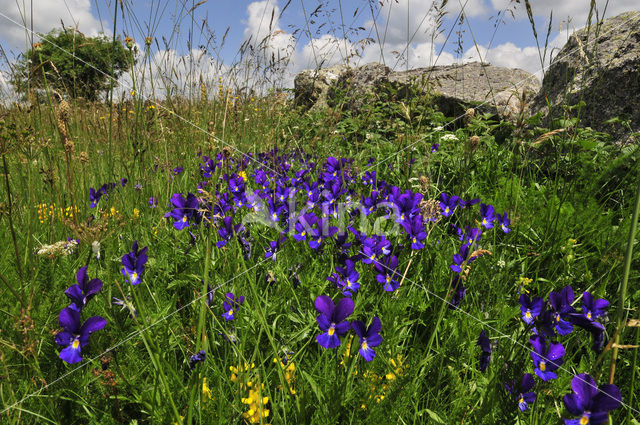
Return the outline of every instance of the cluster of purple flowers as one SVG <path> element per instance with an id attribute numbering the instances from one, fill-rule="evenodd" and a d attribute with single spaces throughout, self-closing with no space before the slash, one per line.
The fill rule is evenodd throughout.
<path id="1" fill-rule="evenodd" d="M 219 236 L 217 245 L 220 249 L 235 237 L 243 248 L 245 259 L 250 255 L 251 247 L 247 224 L 257 223 L 278 229 L 278 237 L 268 242 L 264 257 L 276 261 L 278 253 L 288 236 L 307 244 L 313 251 L 322 252 L 329 243 L 334 245 L 340 254 L 335 273 L 330 278 L 348 297 L 359 290 L 357 263 L 370 264 L 375 268 L 377 280 L 385 291 L 393 291 L 399 288 L 401 277 L 398 267 L 403 250 L 421 250 L 427 237 L 426 220 L 420 209 L 422 195 L 408 190 L 404 191 L 379 179 L 375 171 L 367 172 L 360 178 L 355 177 L 351 167 L 352 159 L 328 157 L 324 163 L 316 163 L 312 155 L 297 151 L 282 155 L 275 150 L 255 156 L 248 154 L 238 160 L 219 154 L 215 157 L 202 156 L 201 173 L 203 180 L 199 185 L 213 195 L 213 200 L 206 202 L 192 194 L 175 193 L 171 199 L 173 209 L 164 216 L 173 219 L 173 225 L 178 230 L 201 223 L 205 217 L 211 218 Z M 357 218 L 363 220 L 372 214 L 378 214 L 372 221 L 384 221 L 392 225 L 366 234 L 366 224 L 356 225 Z M 246 172 L 251 161 L 259 163 L 248 177 Z M 356 200 L 356 189 L 365 188 L 361 198 Z M 216 174 L 219 180 L 209 182 Z M 399 237 L 388 240 L 386 235 Z M 336 219 L 341 226 L 333 225 Z M 303 206 L 299 212 L 296 205 Z"/>
<path id="2" fill-rule="evenodd" d="M 65 290 L 65 295 L 71 300 L 71 304 L 59 313 L 59 324 L 63 331 L 58 332 L 55 337 L 55 342 L 60 346 L 65 347 L 60 351 L 59 356 L 65 362 L 72 364 L 82 361 L 81 351 L 89 342 L 89 337 L 91 333 L 104 328 L 107 320 L 100 316 L 92 316 L 82 323 L 81 316 L 82 311 L 90 300 L 100 291 L 103 285 L 102 281 L 96 278 L 89 280 L 87 273 L 87 266 L 80 268 L 76 275 L 77 284 L 71 286 Z"/>
<path id="3" fill-rule="evenodd" d="M 335 307 L 328 296 L 317 299 L 318 323 L 324 333 L 318 336 L 318 343 L 327 348 L 339 346 L 339 337 L 351 328 L 345 320 L 353 310 L 352 298 L 361 288 L 362 265 L 370 266 L 382 290 L 388 292 L 397 291 L 402 281 L 401 263 L 407 253 L 424 249 L 428 234 L 428 223 L 437 219 L 425 215 L 422 209 L 423 194 L 403 189 L 383 181 L 375 171 L 368 171 L 359 177 L 352 170 L 352 159 L 330 157 L 321 163 L 312 155 L 297 150 L 283 155 L 275 149 L 258 155 L 248 154 L 237 160 L 220 153 L 213 157 L 201 156 L 199 189 L 205 189 L 210 196 L 199 198 L 192 194 L 175 193 L 171 199 L 173 209 L 165 214 L 178 230 L 194 225 L 213 223 L 217 230 L 217 247 L 222 248 L 236 238 L 246 259 L 251 251 L 250 226 L 257 223 L 277 230 L 277 236 L 266 244 L 264 257 L 275 261 L 289 236 L 320 254 L 330 245 L 335 253 L 334 272 L 326 278 L 346 297 Z M 478 228 L 458 229 L 462 246 L 454 258 L 453 270 L 460 273 L 464 265 L 474 260 L 470 248 L 479 243 L 483 229 L 492 229 L 496 222 L 506 234 L 510 231 L 507 214 L 495 214 L 493 205 L 480 204 L 481 224 Z M 366 347 L 363 356 L 372 358 L 373 349 L 379 342 L 379 319 L 375 318 L 369 329 L 359 322 L 353 328 Z M 450 217 L 458 207 L 465 208 L 480 203 L 479 199 L 466 200 L 442 193 L 440 207 L 442 216 Z M 227 294 L 223 317 L 231 321 L 243 299 Z M 456 289 L 453 302 L 458 303 L 464 298 L 465 289 L 460 278 L 455 276 Z"/>
<path id="4" fill-rule="evenodd" d="M 528 325 L 536 336 L 545 341 L 560 336 L 565 336 L 573 332 L 575 326 L 581 327 L 591 334 L 593 338 L 593 351 L 600 351 L 604 343 L 604 327 L 598 319 L 606 316 L 609 303 L 606 299 L 595 299 L 590 292 L 584 291 L 582 295 L 582 311 L 578 311 L 573 307 L 574 299 L 574 292 L 571 286 L 567 286 L 560 291 L 550 291 L 547 301 L 539 297 L 530 298 L 527 294 L 521 294 L 519 301 L 523 321 Z"/>
<path id="5" fill-rule="evenodd" d="M 103 196 L 108 197 L 118 185 L 117 183 L 113 182 L 109 183 L 106 183 L 96 190 L 92 187 L 90 187 L 89 192 L 90 204 L 90 208 L 95 208 L 100 200 Z M 120 186 L 124 187 L 128 181 L 125 177 L 120 180 Z"/>
<path id="6" fill-rule="evenodd" d="M 453 294 L 449 303 L 449 307 L 453 309 L 458 307 L 465 297 L 466 289 L 460 276 L 464 271 L 466 267 L 482 255 L 480 249 L 481 248 L 479 243 L 483 235 L 483 227 L 485 231 L 491 229 L 497 224 L 505 234 L 511 231 L 509 227 L 510 221 L 506 212 L 502 214 L 496 214 L 493 205 L 481 203 L 480 199 L 464 200 L 457 196 L 442 193 L 439 205 L 442 217 L 452 217 L 458 207 L 463 209 L 480 203 L 480 226 L 476 227 L 466 226 L 462 228 L 452 223 L 451 226 L 456 233 L 459 240 L 462 244 L 457 253 L 453 254 L 452 263 L 449 268 L 456 274 L 453 278 L 452 284 Z"/>
<path id="7" fill-rule="evenodd" d="M 603 348 L 605 327 L 597 319 L 606 316 L 609 303 L 606 299 L 595 299 L 588 291 L 583 292 L 581 312 L 574 308 L 574 292 L 571 286 L 566 286 L 562 290 L 550 292 L 546 300 L 540 297 L 530 297 L 526 294 L 521 294 L 519 301 L 522 319 L 532 334 L 529 339 L 532 348 L 530 352 L 535 375 L 544 382 L 557 378 L 557 370 L 563 365 L 566 352 L 565 348 L 557 339 L 573 332 L 576 326 L 584 329 L 593 336 L 593 349 L 598 352 Z M 566 424 L 601 424 L 607 421 L 607 412 L 616 408 L 622 403 L 620 393 L 616 385 L 605 385 L 598 388 L 590 375 L 582 374 L 574 377 L 572 384 L 573 393 L 565 396 L 564 401 L 568 411 L 581 419 L 565 419 Z M 507 390 L 515 399 L 520 410 L 525 412 L 536 399 L 536 394 L 533 390 L 535 383 L 533 375 L 527 372 L 519 383 L 512 381 L 505 384 Z M 489 340 L 483 330 L 477 344 L 482 348 L 479 370 L 484 371 L 488 365 L 491 352 Z"/>

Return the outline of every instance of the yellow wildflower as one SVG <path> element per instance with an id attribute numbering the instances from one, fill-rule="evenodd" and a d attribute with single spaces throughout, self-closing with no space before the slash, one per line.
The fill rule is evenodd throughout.
<path id="1" fill-rule="evenodd" d="M 210 388 L 207 384 L 207 380 L 205 376 L 203 379 L 202 390 L 203 397 L 210 399 L 208 400 L 212 399 L 212 392 Z"/>

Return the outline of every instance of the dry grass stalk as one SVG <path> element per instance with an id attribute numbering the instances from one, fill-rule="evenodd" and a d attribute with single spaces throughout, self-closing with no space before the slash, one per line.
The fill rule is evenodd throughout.
<path id="1" fill-rule="evenodd" d="M 537 146 L 546 140 L 557 134 L 564 132 L 565 130 L 564 128 L 560 128 L 543 134 L 537 138 L 534 142 L 531 143 L 531 146 Z"/>

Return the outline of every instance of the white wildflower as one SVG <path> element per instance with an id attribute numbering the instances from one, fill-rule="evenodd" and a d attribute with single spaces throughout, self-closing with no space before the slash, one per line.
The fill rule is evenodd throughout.
<path id="1" fill-rule="evenodd" d="M 441 138 L 442 141 L 456 141 L 460 140 L 454 135 L 456 134 L 448 133 L 444 135 Z"/>
<path id="2" fill-rule="evenodd" d="M 42 256 L 53 256 L 57 255 L 66 256 L 72 253 L 75 248 L 78 244 L 77 240 L 71 239 L 72 240 L 59 241 L 53 244 L 41 246 L 37 251 L 37 255 Z"/>

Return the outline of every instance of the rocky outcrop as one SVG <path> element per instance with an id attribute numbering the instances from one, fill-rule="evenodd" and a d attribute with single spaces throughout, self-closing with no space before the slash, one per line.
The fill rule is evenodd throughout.
<path id="1" fill-rule="evenodd" d="M 553 60 L 543 79 L 542 88 L 531 104 L 531 113 L 541 112 L 544 118 L 543 125 L 548 126 L 552 118 L 563 116 L 564 110 L 563 105 L 570 106 L 585 102 L 579 111 L 579 125 L 612 134 L 615 142 L 619 144 L 631 143 L 631 133 L 640 131 L 640 12 L 628 12 L 603 21 L 599 27 L 584 28 L 571 35 L 565 45 Z M 619 123 L 605 123 L 615 116 L 630 120 L 632 132 Z M 578 115 L 578 107 L 567 112 L 571 118 Z M 547 105 L 547 100 L 551 107 L 550 111 Z"/>
<path id="2" fill-rule="evenodd" d="M 479 106 L 479 113 L 489 112 L 507 119 L 513 119 L 520 113 L 522 105 L 520 101 L 523 95 L 531 96 L 538 91 L 540 85 L 538 80 L 532 75 L 523 70 L 498 67 L 483 63 L 474 62 L 461 65 L 438 66 L 395 72 L 381 64 L 373 63 L 357 68 L 352 68 L 342 65 L 320 70 L 306 70 L 297 75 L 294 82 L 296 104 L 308 108 L 319 108 L 332 105 L 338 91 L 343 90 L 349 94 L 345 107 L 356 110 L 360 108 L 370 94 L 376 94 L 392 86 L 400 99 L 412 90 L 433 95 L 434 105 L 447 116 L 457 116 L 464 113 L 466 106 Z"/>
<path id="3" fill-rule="evenodd" d="M 294 81 L 295 104 L 306 109 L 316 108 L 320 108 L 328 106 L 327 97 L 330 88 L 349 68 L 345 65 L 338 65 L 328 68 L 314 70 L 310 69 L 304 70 L 297 74 Z"/>
<path id="4" fill-rule="evenodd" d="M 405 83 L 411 81 L 424 81 L 435 96 L 434 101 L 440 110 L 447 116 L 459 116 L 466 109 L 459 104 L 471 106 L 482 105 L 476 110 L 480 113 L 487 113 L 497 114 L 506 119 L 515 119 L 522 106 L 520 100 L 524 96 L 533 96 L 540 89 L 540 82 L 535 76 L 521 69 L 513 69 L 477 62 L 465 64 L 429 67 L 394 73 L 390 81 L 398 83 Z"/>

